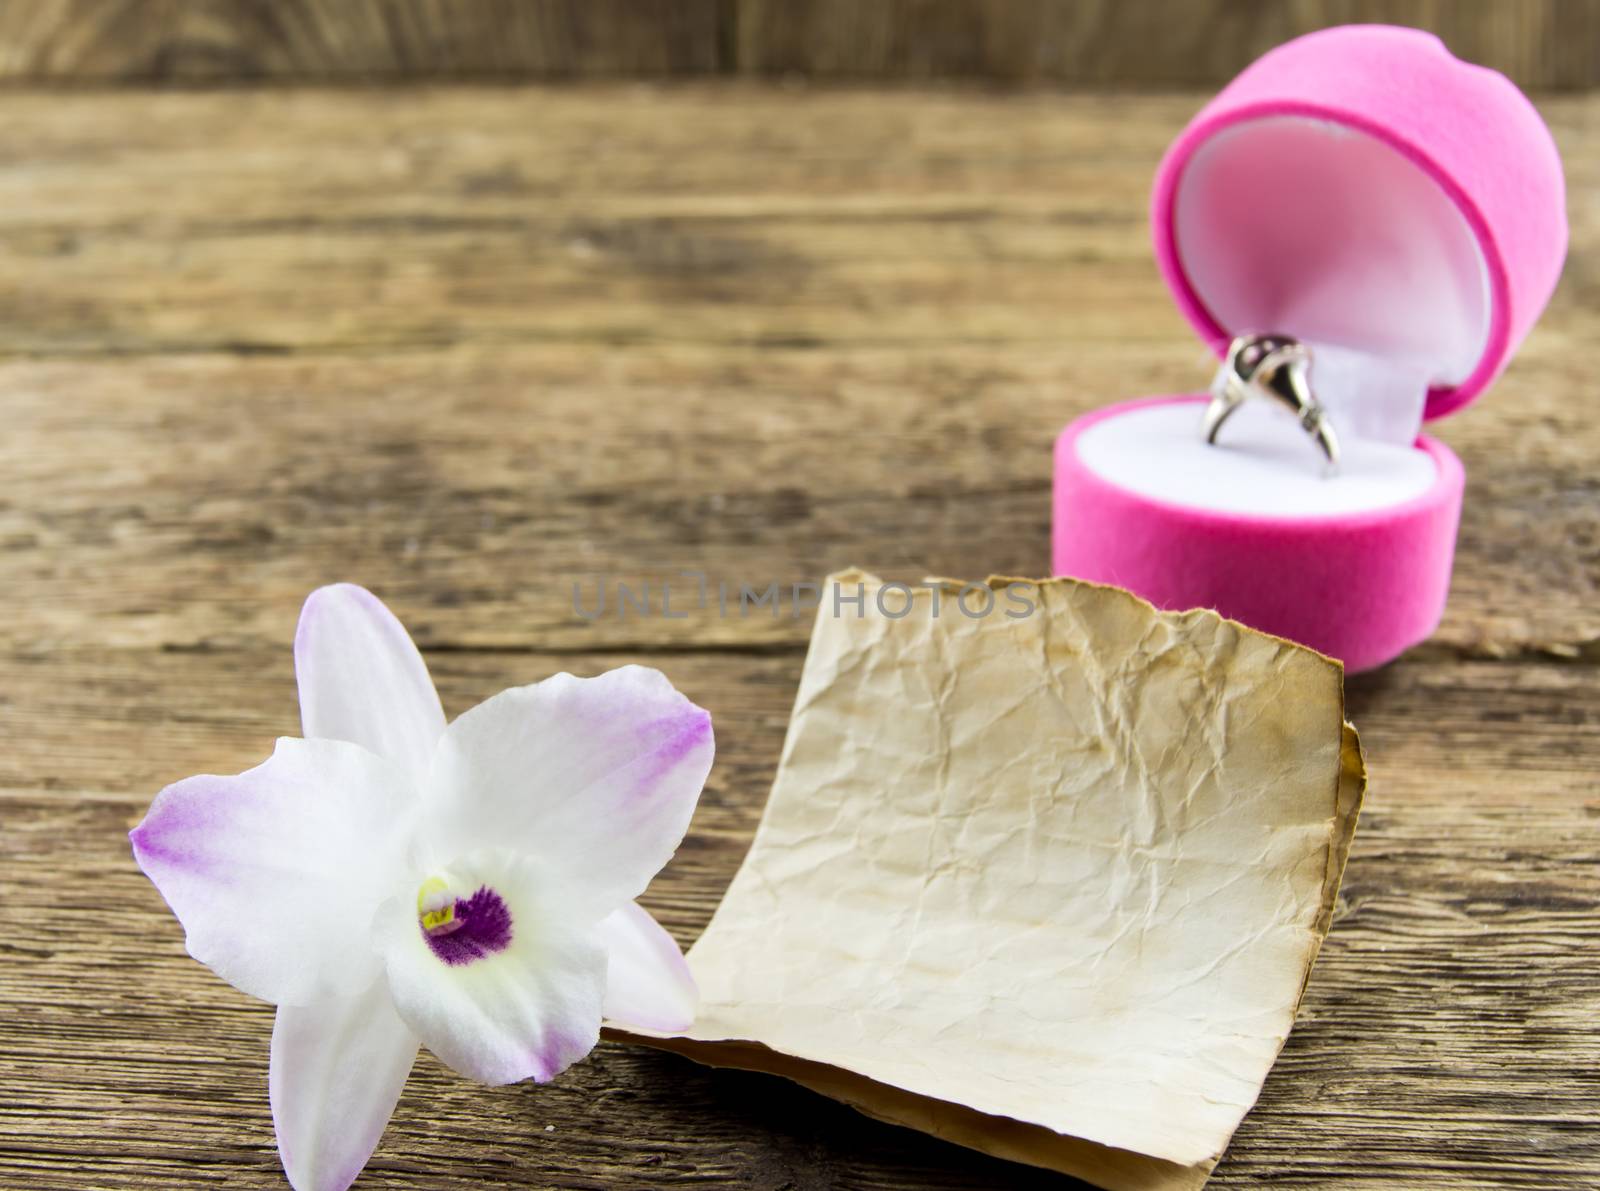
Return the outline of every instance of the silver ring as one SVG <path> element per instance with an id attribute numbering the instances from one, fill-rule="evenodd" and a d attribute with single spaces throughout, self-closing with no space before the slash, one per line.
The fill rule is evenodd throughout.
<path id="1" fill-rule="evenodd" d="M 1248 399 L 1256 396 L 1270 400 L 1294 414 L 1304 431 L 1311 436 L 1325 458 L 1329 472 L 1336 471 L 1340 457 L 1338 439 L 1326 411 L 1311 391 L 1309 380 L 1311 353 L 1307 346 L 1290 336 L 1247 334 L 1234 339 L 1212 385 L 1210 403 L 1206 409 L 1203 426 L 1205 441 L 1214 445 L 1224 422 Z"/>

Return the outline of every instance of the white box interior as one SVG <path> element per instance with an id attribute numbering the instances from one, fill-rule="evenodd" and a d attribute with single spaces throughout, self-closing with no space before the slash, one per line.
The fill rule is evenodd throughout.
<path id="1" fill-rule="evenodd" d="M 1198 408 L 1182 405 L 1146 407 L 1103 420 L 1078 438 L 1079 455 L 1095 473 L 1119 485 L 1171 503 L 1237 513 L 1280 516 L 1349 514 L 1403 503 L 1424 493 L 1437 478 L 1433 459 L 1415 447 L 1429 388 L 1459 383 L 1472 373 L 1484 351 L 1492 315 L 1488 273 L 1479 243 L 1462 212 L 1423 167 L 1389 144 L 1341 124 L 1310 117 L 1273 115 L 1219 131 L 1196 150 L 1185 167 L 1174 202 L 1174 241 L 1178 260 L 1197 298 L 1227 334 L 1272 333 L 1294 335 L 1312 348 L 1311 385 L 1341 440 L 1341 467 L 1328 476 L 1315 445 L 1288 412 L 1264 402 L 1249 403 L 1229 420 L 1214 447 L 1202 441 Z"/>

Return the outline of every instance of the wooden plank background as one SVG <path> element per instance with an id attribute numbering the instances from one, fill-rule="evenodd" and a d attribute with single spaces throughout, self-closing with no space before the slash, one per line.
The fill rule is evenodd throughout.
<path id="1" fill-rule="evenodd" d="M 1043 572 L 1048 562 L 1050 446 L 1063 422 L 1116 398 L 1201 387 L 1212 368 L 1155 275 L 1144 221 L 1157 156 L 1204 96 L 1051 96 L 632 83 L 588 86 L 74 92 L 18 90 L 0 97 L 0 477 L 0 1182 L 7 1190 L 280 1186 L 265 1089 L 270 1013 L 185 957 L 179 928 L 130 859 L 125 833 L 166 781 L 251 766 L 297 725 L 289 644 L 300 598 L 317 583 L 350 578 L 378 589 L 417 632 L 451 715 L 507 685 L 637 661 L 660 667 L 717 718 L 719 758 L 687 845 L 646 899 L 685 943 L 706 924 L 760 817 L 802 662 L 806 624 L 781 616 L 579 617 L 572 582 L 804 581 L 851 562 L 897 577 Z M 1450 610 L 1434 640 L 1349 690 L 1374 777 L 1336 920 L 1287 1049 L 1215 1177 L 1218 1187 L 1600 1186 L 1600 863 L 1600 454 L 1591 353 L 1600 336 L 1600 96 L 1543 103 L 1570 167 L 1574 253 L 1551 309 L 1496 389 L 1438 430 L 1466 461 L 1470 483 Z M 361 1187 L 742 1188 L 781 1191 L 1061 1188 L 1053 1179 L 884 1126 L 784 1084 L 609 1043 L 549 1088 L 479 1089 L 425 1056 Z"/>
<path id="2" fill-rule="evenodd" d="M 1074 86 L 1165 87 L 1217 85 L 1274 44 L 1328 24 L 1391 22 L 1434 30 L 1459 55 L 1501 70 L 1529 89 L 1583 88 L 1600 82 L 1600 0 L 693 0 L 0 0 L 0 79 L 16 82 L 232 82 L 265 80 L 354 80 L 735 75 L 856 80 L 955 78 Z"/>

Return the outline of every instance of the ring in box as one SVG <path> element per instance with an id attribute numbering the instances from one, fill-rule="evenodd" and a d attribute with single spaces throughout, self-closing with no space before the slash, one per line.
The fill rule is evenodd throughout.
<path id="1" fill-rule="evenodd" d="M 1167 152 L 1156 176 L 1151 213 L 1157 261 L 1184 315 L 1221 357 L 1242 334 L 1290 336 L 1310 349 L 1309 386 L 1339 436 L 1338 469 L 1330 472 L 1307 428 L 1269 402 L 1243 401 L 1210 445 L 1201 430 L 1209 399 L 1203 395 L 1154 397 L 1103 408 L 1068 425 L 1056 443 L 1053 571 L 1127 588 L 1165 609 L 1208 607 L 1256 628 L 1311 646 L 1357 670 L 1379 665 L 1430 635 L 1443 615 L 1465 480 L 1459 459 L 1420 427 L 1467 404 L 1500 373 L 1548 301 L 1564 260 L 1567 232 L 1561 164 L 1551 135 L 1527 98 L 1500 74 L 1457 60 L 1429 33 L 1383 26 L 1350 26 L 1302 36 L 1255 61 L 1196 116 Z"/>

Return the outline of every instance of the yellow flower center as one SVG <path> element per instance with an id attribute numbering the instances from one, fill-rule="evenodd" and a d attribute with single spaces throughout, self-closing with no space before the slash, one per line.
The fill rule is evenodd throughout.
<path id="1" fill-rule="evenodd" d="M 428 879 L 420 886 L 417 900 L 419 921 L 424 931 L 431 936 L 450 933 L 459 926 L 456 917 L 456 899 L 443 879 L 436 876 Z"/>

